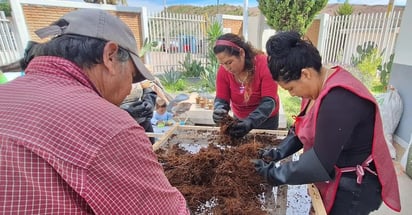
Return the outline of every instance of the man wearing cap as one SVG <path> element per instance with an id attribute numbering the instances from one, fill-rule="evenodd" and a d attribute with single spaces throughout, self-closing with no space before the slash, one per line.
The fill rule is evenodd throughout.
<path id="1" fill-rule="evenodd" d="M 154 79 L 137 56 L 137 45 L 133 34 L 129 28 L 119 19 L 102 10 L 92 9 L 80 9 L 68 13 L 48 27 L 39 30 L 35 33 L 41 38 L 52 37 L 51 41 L 36 45 L 36 54 L 25 69 L 26 75 L 0 86 L 0 210 L 6 214 L 119 214 L 189 214 L 185 200 L 181 193 L 169 183 L 144 131 L 127 112 L 118 107 L 130 92 L 132 82 Z"/>

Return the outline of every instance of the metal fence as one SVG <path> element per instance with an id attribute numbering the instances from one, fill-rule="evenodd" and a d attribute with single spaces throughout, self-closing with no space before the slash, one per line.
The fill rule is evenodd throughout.
<path id="1" fill-rule="evenodd" d="M 205 65 L 207 60 L 208 45 L 207 34 L 207 27 L 209 23 L 209 18 L 205 16 L 184 14 L 176 14 L 163 12 L 159 13 L 148 13 L 149 41 L 156 41 L 158 45 L 145 55 L 155 74 L 173 70 L 178 71 L 182 69 L 181 65 L 189 54 L 193 62 L 195 60 Z"/>
<path id="2" fill-rule="evenodd" d="M 20 57 L 21 59 L 21 49 L 19 45 L 10 21 L 6 18 L 4 11 L 0 11 L 0 65 L 3 65 L 11 63 L 17 61 Z"/>
<path id="3" fill-rule="evenodd" d="M 324 30 L 325 39 L 322 42 L 320 53 L 321 51 L 324 63 L 353 64 L 353 60 L 359 57 L 361 50 L 366 50 L 369 46 L 377 49 L 382 58 L 382 62 L 388 62 L 390 57 L 394 52 L 395 43 L 399 30 L 401 19 L 401 11 L 397 11 L 389 14 L 385 13 L 358 14 L 342 16 L 330 16 L 326 23 Z"/>

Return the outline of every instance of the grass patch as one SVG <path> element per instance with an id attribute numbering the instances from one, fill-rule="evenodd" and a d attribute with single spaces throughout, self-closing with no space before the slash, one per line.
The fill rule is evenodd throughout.
<path id="1" fill-rule="evenodd" d="M 293 116 L 294 116 L 298 115 L 300 111 L 301 99 L 300 97 L 292 97 L 289 93 L 289 92 L 279 87 L 278 90 L 278 94 L 280 98 L 283 109 L 287 119 L 287 128 L 289 128 L 294 122 Z"/>

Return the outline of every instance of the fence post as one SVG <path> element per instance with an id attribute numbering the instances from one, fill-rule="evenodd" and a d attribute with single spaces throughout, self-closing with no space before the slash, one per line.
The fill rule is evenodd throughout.
<path id="1" fill-rule="evenodd" d="M 26 45 L 30 39 L 30 37 L 27 29 L 27 25 L 25 19 L 20 1 L 21 0 L 12 0 L 14 1 L 9 1 L 11 6 L 12 11 L 12 15 L 15 25 L 17 29 L 17 36 L 20 40 L 21 41 L 17 42 L 18 48 L 18 50 L 23 50 Z M 20 51 L 21 55 L 23 51 Z"/>
<path id="2" fill-rule="evenodd" d="M 243 36 L 245 41 L 248 41 L 249 40 L 248 35 L 248 21 L 249 23 L 248 14 L 248 0 L 244 0 L 243 15 Z"/>
<path id="3" fill-rule="evenodd" d="M 320 14 L 322 15 L 318 15 L 320 19 L 319 31 L 318 38 L 318 47 L 317 47 L 321 54 L 325 53 L 325 47 L 327 39 L 328 31 L 329 28 L 328 27 L 330 15 L 328 14 Z M 326 57 L 325 55 L 324 57 Z"/>
<path id="4" fill-rule="evenodd" d="M 149 36 L 149 32 L 148 15 L 147 8 L 145 7 L 141 7 L 141 18 L 142 34 L 141 49 L 145 47 L 142 47 L 145 45 L 144 42 L 147 39 L 145 38 L 150 39 Z M 145 54 L 144 57 L 144 62 L 147 64 L 151 64 L 149 55 Z"/>

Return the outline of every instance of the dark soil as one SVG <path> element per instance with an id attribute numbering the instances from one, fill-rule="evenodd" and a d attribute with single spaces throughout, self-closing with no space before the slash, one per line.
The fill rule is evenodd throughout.
<path id="1" fill-rule="evenodd" d="M 244 138 L 236 140 L 216 132 L 214 135 L 208 135 L 208 140 L 209 144 L 207 148 L 202 148 L 197 154 L 192 154 L 179 147 L 178 144 L 171 145 L 168 149 L 161 149 L 157 151 L 159 160 L 163 165 L 166 175 L 172 185 L 182 192 L 188 203 L 190 210 L 196 214 L 234 214 L 238 215 L 247 214 L 259 215 L 268 213 L 261 209 L 262 204 L 257 197 L 267 191 L 263 178 L 257 174 L 250 160 L 257 158 L 259 150 L 270 145 L 275 145 L 279 142 L 274 135 L 269 135 L 265 134 L 255 135 L 249 134 Z M 206 131 L 196 131 L 200 134 Z M 174 137 L 179 139 L 179 134 Z"/>

